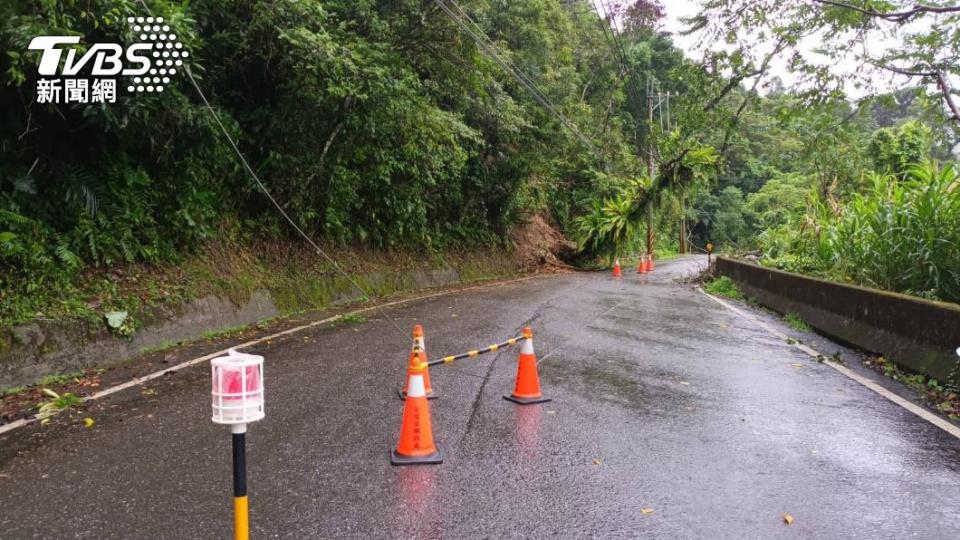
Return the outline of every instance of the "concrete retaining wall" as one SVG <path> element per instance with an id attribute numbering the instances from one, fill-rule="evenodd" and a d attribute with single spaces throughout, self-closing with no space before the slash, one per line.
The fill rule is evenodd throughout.
<path id="1" fill-rule="evenodd" d="M 0 388 L 32 384 L 42 376 L 76 371 L 92 367 L 107 367 L 135 357 L 149 349 L 200 338 L 207 332 L 240 327 L 270 319 L 289 312 L 345 303 L 359 299 L 359 293 L 344 279 L 332 279 L 322 282 L 300 282 L 291 290 L 255 290 L 243 302 L 216 295 L 209 295 L 181 305 L 158 307 L 139 315 L 144 324 L 128 339 L 117 337 L 110 333 L 105 324 L 95 325 L 82 321 L 40 321 L 0 330 Z M 472 274 L 477 268 L 446 266 L 440 268 L 404 266 L 393 271 L 374 271 L 360 276 L 372 291 L 411 291 L 449 285 L 472 279 Z M 501 260 L 490 261 L 485 276 L 514 274 L 514 265 L 505 253 Z M 318 306 L 316 297 L 330 298 Z M 323 289 L 322 293 L 310 294 L 313 289 Z"/>
<path id="2" fill-rule="evenodd" d="M 795 313 L 817 330 L 868 351 L 879 353 L 909 369 L 945 381 L 960 383 L 955 349 L 960 346 L 960 305 L 929 301 L 905 295 L 827 281 L 767 268 L 719 256 L 715 264 L 716 274 L 731 278 L 747 296 L 780 313 Z"/>

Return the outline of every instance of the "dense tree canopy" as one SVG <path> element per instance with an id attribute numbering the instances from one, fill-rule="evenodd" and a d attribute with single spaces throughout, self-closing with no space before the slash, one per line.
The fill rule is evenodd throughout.
<path id="1" fill-rule="evenodd" d="M 61 105 L 36 102 L 38 54 L 26 46 L 37 35 L 77 35 L 85 42 L 130 43 L 135 37 L 124 19 L 149 12 L 165 17 L 191 55 L 186 65 L 230 134 L 273 196 L 303 230 L 318 240 L 391 249 L 407 246 L 432 249 L 500 241 L 524 217 L 538 213 L 579 242 L 585 256 L 626 254 L 656 244 L 666 250 L 711 242 L 750 251 L 791 243 L 775 232 L 796 229 L 820 205 L 835 212 L 875 187 L 874 173 L 915 180 L 914 166 L 930 158 L 946 159 L 957 140 L 950 82 L 956 74 L 957 10 L 945 2 L 912 12 L 905 2 L 785 2 L 709 0 L 691 24 L 710 46 L 704 58 L 690 59 L 663 30 L 664 4 L 657 1 L 507 0 L 244 0 L 91 0 L 86 2 L 15 0 L 0 5 L 0 46 L 4 50 L 0 96 L 5 111 L 0 134 L 0 297 L 76 280 L 84 268 L 177 259 L 219 236 L 278 238 L 293 235 L 248 176 L 183 72 L 162 94 L 120 94 L 116 104 Z M 810 37 L 821 39 L 825 57 L 853 54 L 865 71 L 916 71 L 914 87 L 848 100 L 838 75 L 803 56 L 791 56 L 791 67 L 807 77 L 794 89 L 770 75 L 773 62 Z M 895 44 L 876 57 L 854 46 L 888 32 Z M 919 20 L 933 21 L 927 31 L 909 32 Z"/>

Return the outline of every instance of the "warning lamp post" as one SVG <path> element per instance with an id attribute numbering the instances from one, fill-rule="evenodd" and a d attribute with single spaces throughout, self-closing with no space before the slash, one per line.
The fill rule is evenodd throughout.
<path id="1" fill-rule="evenodd" d="M 264 418 L 263 357 L 241 353 L 231 349 L 226 356 L 211 360 L 212 380 L 212 422 L 219 424 L 230 425 L 232 434 L 234 511 L 235 522 L 234 540 L 249 540 L 249 514 L 246 481 L 245 439 L 247 424 Z"/>

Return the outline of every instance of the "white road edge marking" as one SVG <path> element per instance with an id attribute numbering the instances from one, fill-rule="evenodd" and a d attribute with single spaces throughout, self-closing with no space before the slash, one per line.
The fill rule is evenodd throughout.
<path id="1" fill-rule="evenodd" d="M 491 282 L 404 299 L 359 309 L 303 325 L 246 342 L 199 357 L 181 363 L 97 392 L 85 398 L 84 401 L 95 401 L 121 391 L 144 383 L 162 376 L 212 359 L 225 354 L 232 349 L 240 349 L 249 347 L 284 336 L 296 333 L 336 321 L 342 318 L 367 312 L 380 308 L 387 308 L 408 303 L 415 301 L 428 299 L 466 291 L 521 282 L 555 274 L 540 274 L 536 275 L 503 281 Z M 19 420 L 0 426 L 0 436 L 14 430 L 36 422 L 38 418 L 32 417 Z"/>
<path id="2" fill-rule="evenodd" d="M 960 428 L 876 383 L 831 360 L 807 345 L 794 342 L 793 346 L 814 358 L 823 359 L 823 363 L 888 400 L 945 431 L 960 440 Z M 727 309 L 752 322 L 777 337 L 786 341 L 791 338 L 748 313 L 708 293 L 698 286 L 698 291 Z"/>

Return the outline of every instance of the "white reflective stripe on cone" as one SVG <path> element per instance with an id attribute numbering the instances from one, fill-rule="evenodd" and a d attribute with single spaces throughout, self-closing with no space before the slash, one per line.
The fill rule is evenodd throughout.
<path id="1" fill-rule="evenodd" d="M 422 374 L 413 374 L 415 375 L 410 375 L 407 393 L 407 397 L 426 397 L 424 381 Z"/>
<path id="2" fill-rule="evenodd" d="M 527 338 L 529 339 L 524 339 L 521 349 L 521 354 L 526 354 L 533 355 L 534 351 L 532 342 L 532 338 Z"/>
<path id="3" fill-rule="evenodd" d="M 421 335 L 420 337 L 416 338 L 417 345 L 422 353 L 425 349 L 424 339 Z"/>

